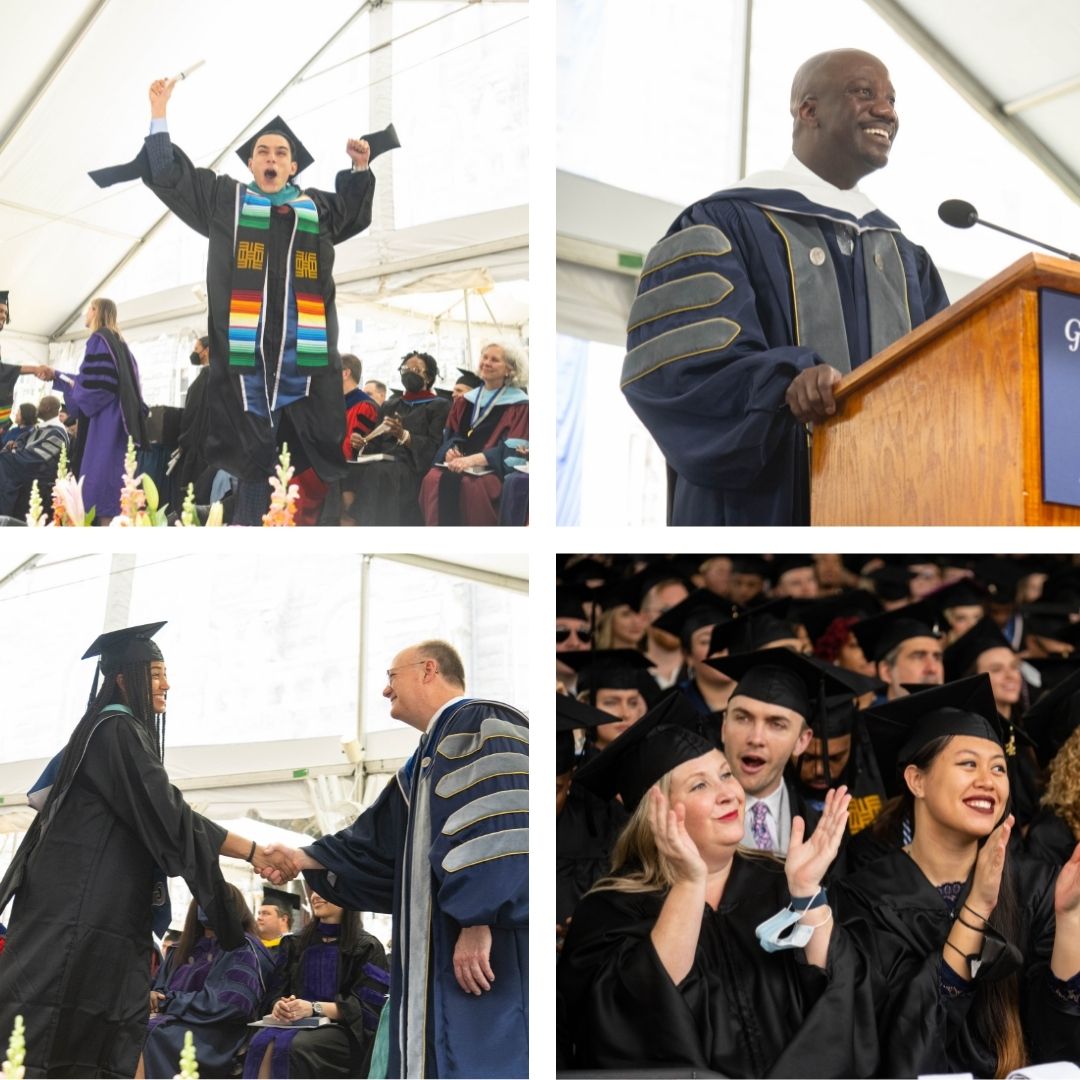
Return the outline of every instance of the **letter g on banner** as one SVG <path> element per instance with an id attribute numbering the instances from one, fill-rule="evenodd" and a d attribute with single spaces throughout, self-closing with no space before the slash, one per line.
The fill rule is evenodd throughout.
<path id="1" fill-rule="evenodd" d="M 1068 320 L 1064 326 L 1064 333 L 1066 338 L 1069 343 L 1069 351 L 1076 352 L 1080 345 L 1080 319 L 1073 317 Z"/>

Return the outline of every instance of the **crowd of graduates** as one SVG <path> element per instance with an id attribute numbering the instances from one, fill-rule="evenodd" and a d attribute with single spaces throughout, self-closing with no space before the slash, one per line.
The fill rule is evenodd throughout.
<path id="1" fill-rule="evenodd" d="M 911 1076 L 951 1072 L 998 1077 L 1031 1063 L 1080 1062 L 1080 660 L 1080 566 L 1072 556 L 561 556 L 556 617 L 558 1057 L 562 1071 L 694 1070 L 695 1075 Z"/>

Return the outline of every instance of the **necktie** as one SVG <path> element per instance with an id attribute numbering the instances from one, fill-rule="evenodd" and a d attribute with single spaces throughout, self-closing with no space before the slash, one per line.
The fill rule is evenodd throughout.
<path id="1" fill-rule="evenodd" d="M 762 801 L 758 801 L 751 809 L 751 830 L 755 845 L 760 850 L 773 850 L 773 844 L 766 823 L 766 819 L 769 813 L 768 805 Z"/>

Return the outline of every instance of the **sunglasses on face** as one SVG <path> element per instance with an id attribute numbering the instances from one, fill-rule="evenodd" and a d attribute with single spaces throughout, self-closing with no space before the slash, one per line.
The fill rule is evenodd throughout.
<path id="1" fill-rule="evenodd" d="M 587 629 L 585 630 L 577 630 L 562 628 L 556 628 L 555 634 L 557 644 L 562 644 L 569 640 L 570 636 L 573 634 L 583 643 L 589 643 L 592 638 L 592 631 Z"/>

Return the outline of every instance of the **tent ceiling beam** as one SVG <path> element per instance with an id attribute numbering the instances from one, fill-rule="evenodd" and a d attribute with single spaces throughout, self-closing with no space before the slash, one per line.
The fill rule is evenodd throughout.
<path id="1" fill-rule="evenodd" d="M 372 0 L 365 0 L 358 8 L 284 84 L 227 145 L 213 162 L 211 168 L 216 169 L 226 158 L 233 148 L 274 106 L 291 86 L 298 82 L 302 77 L 352 24 L 372 6 Z M 136 253 L 162 226 L 170 218 L 171 211 L 166 211 L 150 227 L 128 250 L 69 315 L 54 330 L 50 338 L 56 341 L 73 320 L 77 318 L 89 301 L 100 293 L 105 286 L 131 259 Z"/>
<path id="2" fill-rule="evenodd" d="M 372 558 L 386 559 L 427 570 L 448 574 L 526 594 L 530 591 L 528 580 L 481 569 L 445 562 L 432 557 L 406 554 L 379 554 Z"/>
<path id="3" fill-rule="evenodd" d="M 1027 126 L 1016 118 L 1006 114 L 1005 107 L 972 72 L 916 19 L 907 11 L 900 0 L 866 0 L 867 4 L 932 64 L 945 79 L 988 121 L 1036 164 L 1074 200 L 1080 202 L 1080 176 Z"/>
<path id="4" fill-rule="evenodd" d="M 398 261 L 382 263 L 335 276 L 335 280 L 339 290 L 350 283 L 388 276 L 397 273 L 442 266 L 495 254 L 517 251 L 528 252 L 529 235 L 523 234 L 447 251 L 428 254 Z"/>
<path id="5" fill-rule="evenodd" d="M 0 157 L 17 133 L 29 118 L 52 84 L 59 76 L 66 65 L 107 5 L 110 0 L 100 0 L 79 26 L 74 29 L 61 46 L 59 54 L 46 65 L 45 73 L 16 110 L 16 119 L 12 125 L 0 135 Z"/>

